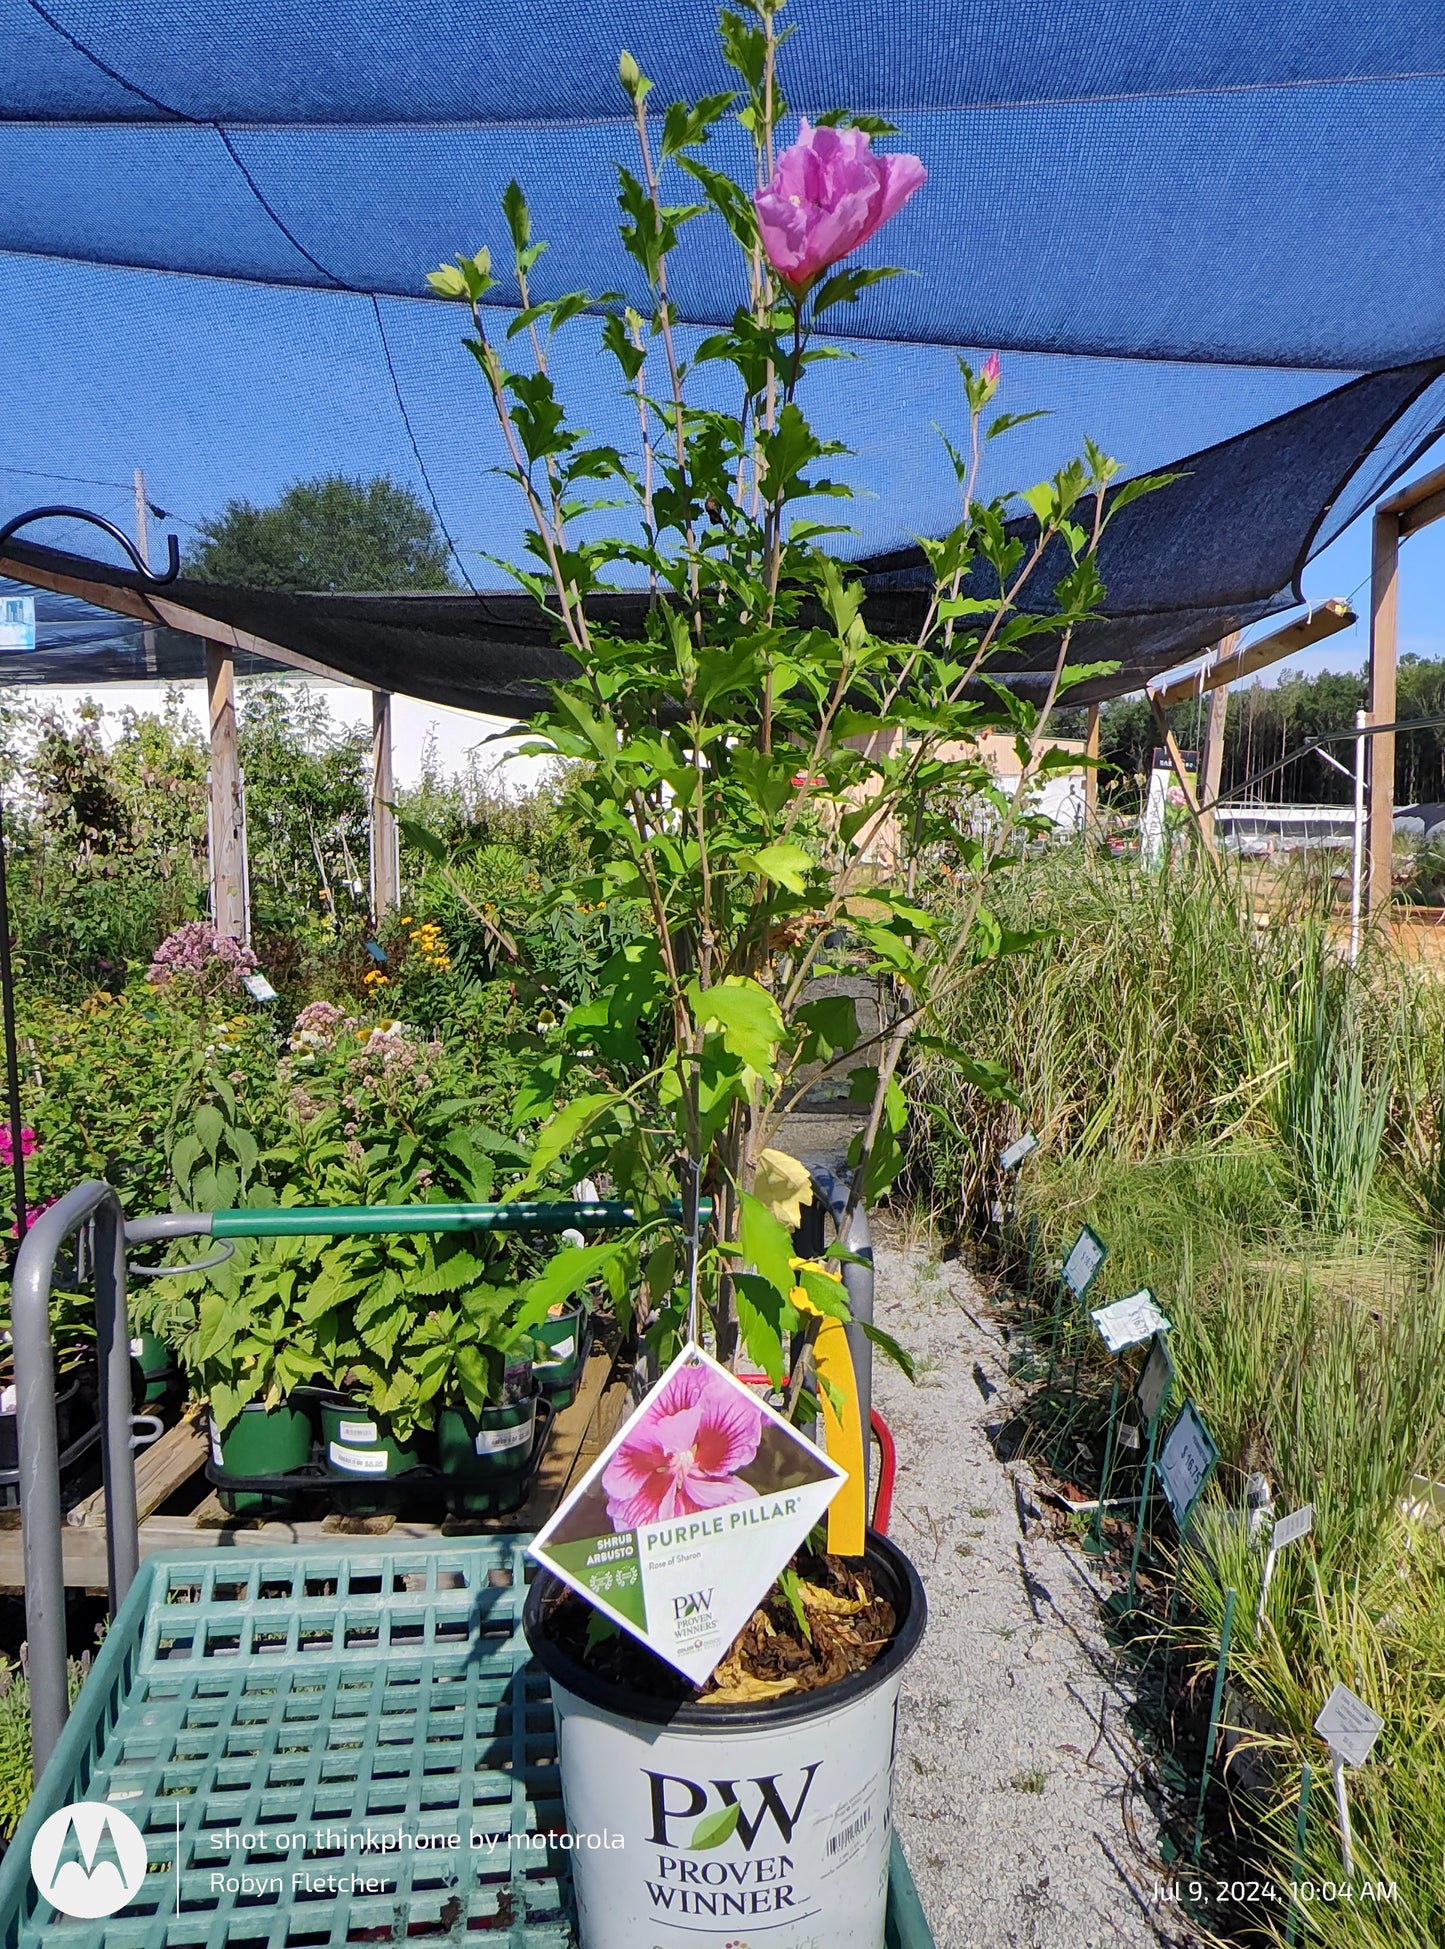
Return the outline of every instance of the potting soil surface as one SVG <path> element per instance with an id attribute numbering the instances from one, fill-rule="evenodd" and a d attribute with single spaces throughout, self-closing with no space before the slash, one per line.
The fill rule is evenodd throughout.
<path id="1" fill-rule="evenodd" d="M 1169 1893 L 1137 1748 L 1128 1728 L 1129 1684 L 1100 1628 L 1101 1587 L 1092 1560 L 1048 1518 L 1039 1483 L 1026 1459 L 1000 1460 L 1016 1391 L 1007 1374 L 1005 1346 L 965 1265 L 939 1262 L 934 1248 L 893 1242 L 876 1227 L 877 1317 L 919 1360 L 916 1385 L 875 1354 L 874 1400 L 896 1436 L 899 1464 L 890 1534 L 913 1558 L 928 1591 L 930 1626 L 902 1687 L 895 1797 L 896 1824 L 938 1949 L 1097 1949 L 1194 1941 Z"/>

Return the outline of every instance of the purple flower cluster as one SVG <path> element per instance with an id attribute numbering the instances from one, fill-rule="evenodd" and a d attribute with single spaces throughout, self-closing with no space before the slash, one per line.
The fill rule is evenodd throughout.
<path id="1" fill-rule="evenodd" d="M 205 994 L 239 990 L 243 976 L 257 968 L 256 956 L 239 941 L 217 932 L 208 922 L 196 921 L 183 924 L 166 937 L 155 950 L 146 978 L 154 985 L 163 986 L 179 975 Z"/>

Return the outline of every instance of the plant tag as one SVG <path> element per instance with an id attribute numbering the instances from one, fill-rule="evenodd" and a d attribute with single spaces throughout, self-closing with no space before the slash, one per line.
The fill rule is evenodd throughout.
<path id="1" fill-rule="evenodd" d="M 1083 1300 L 1107 1254 L 1107 1248 L 1090 1227 L 1084 1226 L 1062 1266 L 1062 1279 L 1077 1299 Z"/>
<path id="2" fill-rule="evenodd" d="M 1140 1420 L 1146 1428 L 1153 1424 L 1165 1405 L 1173 1380 L 1173 1365 L 1167 1343 L 1162 1336 L 1157 1336 L 1142 1370 L 1135 1392 L 1135 1398 Z"/>
<path id="3" fill-rule="evenodd" d="M 223 1467 L 223 1457 L 220 1433 L 216 1423 L 212 1417 L 209 1422 L 209 1433 L 211 1457 L 213 1465 L 219 1468 Z"/>
<path id="4" fill-rule="evenodd" d="M 328 1458 L 333 1466 L 346 1472 L 373 1475 L 387 1473 L 389 1457 L 386 1450 L 382 1448 L 359 1449 L 348 1447 L 337 1441 L 332 1441 L 328 1448 Z"/>
<path id="5" fill-rule="evenodd" d="M 553 1345 L 549 1350 L 549 1359 L 534 1364 L 542 1367 L 559 1364 L 574 1353 L 576 1346 L 575 1335 Z"/>
<path id="6" fill-rule="evenodd" d="M 1032 1131 L 1026 1131 L 998 1155 L 998 1168 L 1006 1172 L 1015 1170 L 1039 1148 L 1040 1140 Z"/>
<path id="7" fill-rule="evenodd" d="M 341 1441 L 345 1443 L 374 1443 L 377 1438 L 377 1428 L 369 1421 L 343 1421 L 338 1424 L 338 1433 Z"/>
<path id="8" fill-rule="evenodd" d="M 140 1359 L 143 1347 L 143 1341 L 138 1337 L 132 1337 L 129 1342 L 129 1353 L 131 1358 Z"/>
<path id="9" fill-rule="evenodd" d="M 1179 1528 L 1184 1529 L 1194 1505 L 1218 1457 L 1218 1450 L 1192 1402 L 1186 1402 L 1163 1444 L 1156 1465 L 1161 1487 Z"/>
<path id="10" fill-rule="evenodd" d="M 1158 1309 L 1151 1291 L 1145 1288 L 1108 1306 L 1093 1311 L 1091 1316 L 1109 1353 L 1117 1353 L 1171 1330 L 1171 1323 Z"/>
<path id="11" fill-rule="evenodd" d="M 1315 1507 L 1310 1503 L 1276 1521 L 1270 1539 L 1270 1550 L 1276 1551 L 1312 1532 Z"/>
<path id="12" fill-rule="evenodd" d="M 264 975 L 258 971 L 250 973 L 243 977 L 242 984 L 248 993 L 258 1002 L 265 1002 L 278 999 L 278 992 Z"/>
<path id="13" fill-rule="evenodd" d="M 1384 1725 L 1383 1719 L 1346 1686 L 1337 1683 L 1314 1723 L 1316 1731 L 1326 1743 L 1336 1759 L 1352 1766 L 1361 1766 L 1367 1761 Z"/>
<path id="14" fill-rule="evenodd" d="M 688 1345 L 534 1540 L 528 1554 L 700 1687 L 706 1681 L 762 1599 L 849 1477 L 699 1346 Z"/>
<path id="15" fill-rule="evenodd" d="M 475 1452 L 478 1456 L 501 1454 L 529 1444 L 533 1440 L 534 1426 L 534 1416 L 530 1416 L 513 1426 L 494 1430 L 482 1429 L 477 1432 L 474 1444 Z"/>

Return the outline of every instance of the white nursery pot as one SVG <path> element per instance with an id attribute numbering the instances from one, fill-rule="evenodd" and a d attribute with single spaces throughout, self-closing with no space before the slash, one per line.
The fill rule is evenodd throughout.
<path id="1" fill-rule="evenodd" d="M 561 1587 L 544 1573 L 529 1591 L 524 1622 L 529 1644 L 551 1679 L 565 1807 L 583 1949 L 883 1949 L 891 1834 L 891 1799 L 897 1701 L 903 1673 L 926 1628 L 926 1600 L 916 1570 L 887 1539 L 870 1534 L 866 1561 L 898 1618 L 893 1641 L 871 1668 L 827 1688 L 748 1706 L 709 1706 L 657 1699 L 590 1674 L 545 1635 L 544 1614 Z M 733 1803 L 740 1815 L 727 1838 L 707 1844 Z"/>

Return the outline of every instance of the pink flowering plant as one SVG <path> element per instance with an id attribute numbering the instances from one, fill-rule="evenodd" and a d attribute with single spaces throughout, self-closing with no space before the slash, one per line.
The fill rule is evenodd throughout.
<path id="1" fill-rule="evenodd" d="M 534 750 L 570 762 L 590 861 L 543 893 L 552 910 L 628 909 L 641 923 L 586 996 L 558 994 L 514 1108 L 517 1129 L 536 1132 L 518 1195 L 529 1195 L 561 1161 L 632 1202 L 638 1224 L 626 1237 L 577 1249 L 637 1311 L 662 1361 L 697 1319 L 722 1359 L 761 1368 L 799 1399 L 803 1352 L 820 1316 L 845 1310 L 837 1278 L 796 1260 L 773 1155 L 784 1118 L 820 1075 L 844 1075 L 863 1110 L 852 1197 L 875 1200 L 902 1168 L 902 1069 L 911 1043 L 945 1049 L 937 1011 L 1027 939 L 1009 936 L 989 908 L 990 881 L 1034 826 L 1027 788 L 1010 797 L 979 752 L 985 731 L 1015 739 L 1028 783 L 1063 761 L 1047 739 L 1051 711 L 1083 672 L 1067 662 L 1078 628 L 1101 614 L 1100 537 L 1119 510 L 1157 481 L 1117 481 L 1115 464 L 1092 444 L 1049 479 L 1014 492 L 991 458 L 1019 414 L 994 410 L 1006 377 L 999 359 L 959 364 L 961 428 L 943 447 L 959 490 L 949 531 L 921 539 L 928 573 L 903 641 L 848 567 L 846 448 L 808 414 L 809 383 L 820 364 L 848 355 L 838 336 L 864 294 L 900 273 L 866 250 L 914 199 L 932 195 L 923 159 L 891 149 L 887 123 L 840 109 L 800 118 L 785 100 L 781 0 L 743 0 L 720 17 L 730 88 L 696 103 L 665 102 L 632 54 L 619 58 L 620 95 L 636 132 L 636 166 L 617 169 L 620 292 L 567 290 L 516 182 L 504 194 L 505 260 L 482 249 L 431 274 L 432 292 L 466 310 L 498 467 L 513 480 L 527 519 L 526 559 L 511 570 L 551 619 L 577 670 L 533 723 Z M 565 332 L 613 367 L 635 429 L 624 445 L 599 444 L 572 416 L 557 388 L 553 348 Z M 738 304 L 718 330 L 683 325 L 676 253 L 704 225 L 733 242 Z M 682 1422 L 615 1472 L 618 1501 L 715 1496 L 728 1482 L 726 1442 L 717 1471 L 686 1463 Z M 861 1028 L 852 1002 L 818 982 L 843 968 L 875 976 L 892 999 L 880 1027 Z M 710 1202 L 694 1255 L 675 1208 L 696 1187 Z M 645 624 L 622 629 L 616 592 L 645 590 Z M 1003 1073 L 952 1051 L 977 1086 L 1003 1093 Z M 1026 697 L 999 684 L 1023 659 L 1036 677 Z M 743 181 L 717 164 L 739 150 L 730 121 L 752 161 Z"/>

